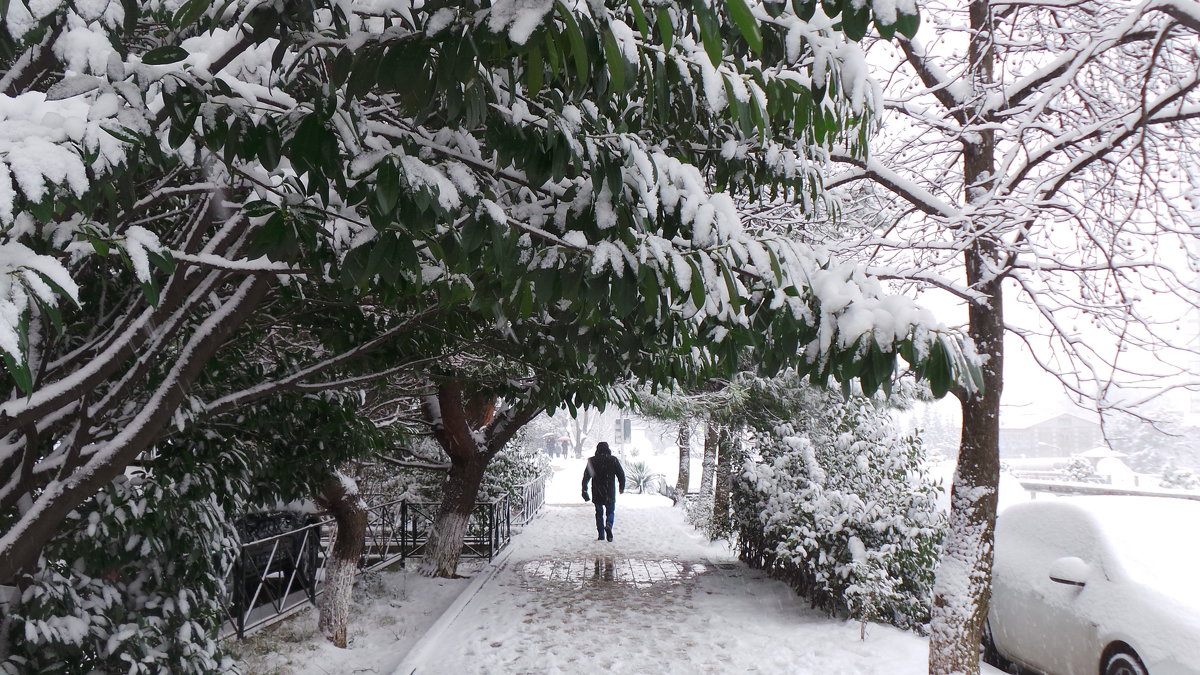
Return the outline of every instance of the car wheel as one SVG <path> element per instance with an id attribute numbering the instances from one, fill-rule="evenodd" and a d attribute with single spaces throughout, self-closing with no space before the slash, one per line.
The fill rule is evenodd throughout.
<path id="1" fill-rule="evenodd" d="M 1000 654 L 995 645 L 989 621 L 985 623 L 982 634 L 982 645 L 983 649 L 982 658 L 984 662 L 1007 672 L 1011 672 L 1013 665 L 1010 661 Z"/>
<path id="2" fill-rule="evenodd" d="M 1104 664 L 1103 675 L 1148 675 L 1148 672 L 1136 654 L 1129 652 L 1119 651 L 1108 656 Z"/>

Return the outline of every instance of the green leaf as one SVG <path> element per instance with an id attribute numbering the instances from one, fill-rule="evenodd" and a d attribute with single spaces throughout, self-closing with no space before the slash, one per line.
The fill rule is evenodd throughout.
<path id="1" fill-rule="evenodd" d="M 519 316 L 523 319 L 529 318 L 532 313 L 533 303 L 533 287 L 531 283 L 525 282 L 520 285 L 519 294 Z"/>
<path id="2" fill-rule="evenodd" d="M 691 298 L 694 305 L 698 308 L 703 307 L 706 296 L 703 276 L 700 267 L 692 260 L 688 258 L 688 263 L 692 269 L 690 287 Z"/>
<path id="3" fill-rule="evenodd" d="M 158 307 L 160 300 L 160 290 L 154 280 L 150 279 L 149 281 L 143 282 L 140 285 L 144 295 L 152 306 Z"/>
<path id="4" fill-rule="evenodd" d="M 605 30 L 603 43 L 609 75 L 614 89 L 620 92 L 624 92 L 626 87 L 625 76 L 625 60 L 612 32 Z"/>
<path id="5" fill-rule="evenodd" d="M 26 394 L 30 394 L 33 388 L 32 381 L 32 376 L 26 360 L 18 364 L 14 358 L 5 351 L 3 354 L 5 364 L 10 374 L 21 391 Z"/>
<path id="6" fill-rule="evenodd" d="M 751 50 L 755 53 L 761 53 L 763 46 L 763 38 L 757 20 L 744 0 L 727 0 L 727 6 L 731 16 L 740 33 L 747 42 Z"/>
<path id="7" fill-rule="evenodd" d="M 178 10 L 175 14 L 172 20 L 173 27 L 178 30 L 189 26 L 203 16 L 206 10 L 212 6 L 211 0 L 187 0 Z"/>
<path id="8" fill-rule="evenodd" d="M 348 49 L 342 49 L 334 59 L 330 73 L 330 83 L 333 88 L 339 88 L 346 82 L 351 72 L 354 62 L 354 54 Z"/>
<path id="9" fill-rule="evenodd" d="M 854 41 L 859 41 L 866 35 L 868 27 L 870 23 L 870 12 L 868 8 L 853 9 L 848 2 L 842 13 L 842 29 L 847 38 Z"/>
<path id="10" fill-rule="evenodd" d="M 146 254 L 149 261 L 166 274 L 172 274 L 175 270 L 175 264 L 170 252 L 164 249 L 162 254 L 147 249 Z"/>
<path id="11" fill-rule="evenodd" d="M 567 28 L 567 34 L 573 59 L 575 63 L 577 76 L 581 80 L 586 80 L 589 72 L 588 61 L 588 54 L 582 32 L 571 11 L 561 2 L 556 2 L 556 8 L 559 14 Z"/>
<path id="12" fill-rule="evenodd" d="M 109 255 L 110 245 L 104 240 L 98 237 L 89 235 L 88 239 L 96 253 L 102 257 L 106 257 Z"/>
<path id="13" fill-rule="evenodd" d="M 901 34 L 910 39 L 915 38 L 920 24 L 920 18 L 918 14 L 908 14 L 900 13 L 897 18 L 896 24 L 896 28 Z"/>
<path id="14" fill-rule="evenodd" d="M 656 17 L 656 22 L 661 42 L 668 50 L 672 47 L 674 39 L 674 27 L 672 23 L 669 11 L 664 8 L 657 10 Z"/>
<path id="15" fill-rule="evenodd" d="M 257 155 L 265 169 L 272 172 L 278 165 L 280 160 L 282 147 L 282 135 L 273 118 L 267 116 L 264 121 L 259 127 L 258 137 L 260 142 Z"/>
<path id="16" fill-rule="evenodd" d="M 531 52 L 526 63 L 526 84 L 529 95 L 536 97 L 541 91 L 544 81 L 544 63 L 541 49 L 535 47 Z"/>
<path id="17" fill-rule="evenodd" d="M 795 13 L 800 20 L 809 21 L 815 13 L 816 4 L 816 0 L 792 0 L 792 6 Z"/>
<path id="18" fill-rule="evenodd" d="M 874 17 L 874 25 L 877 33 L 885 40 L 893 40 L 896 30 L 895 24 L 885 24 L 881 22 L 877 16 Z"/>
<path id="19" fill-rule="evenodd" d="M 650 27 L 643 7 L 639 0 L 630 0 L 629 4 L 634 15 L 635 23 L 643 39 L 648 41 L 650 38 Z"/>
<path id="20" fill-rule="evenodd" d="M 485 238 L 490 236 L 490 224 L 481 218 L 469 218 L 463 225 L 461 233 L 462 248 L 468 252 L 472 252 L 478 249 L 482 244 Z"/>
<path id="21" fill-rule="evenodd" d="M 711 63 L 715 66 L 719 65 L 723 57 L 723 41 L 721 36 L 719 23 L 713 9 L 706 4 L 705 0 L 693 0 L 693 8 L 698 21 L 701 33 L 701 40 Z"/>
<path id="22" fill-rule="evenodd" d="M 249 217 L 261 217 L 269 215 L 279 209 L 277 205 L 265 200 L 256 200 L 245 204 L 242 208 L 242 213 Z"/>
<path id="23" fill-rule="evenodd" d="M 163 65 L 175 63 L 184 60 L 189 56 L 189 52 L 177 45 L 168 45 L 148 51 L 142 56 L 142 63 L 149 65 Z"/>
<path id="24" fill-rule="evenodd" d="M 391 161 L 385 161 L 380 164 L 377 170 L 374 197 L 376 206 L 381 213 L 386 214 L 391 212 L 395 207 L 399 199 L 400 191 L 400 181 L 398 169 Z"/>

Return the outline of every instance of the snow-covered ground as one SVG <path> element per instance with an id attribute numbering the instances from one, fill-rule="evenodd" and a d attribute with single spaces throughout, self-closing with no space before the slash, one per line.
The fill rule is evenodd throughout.
<path id="1" fill-rule="evenodd" d="M 579 495 L 585 459 L 556 459 L 545 512 L 518 535 L 476 594 L 463 595 L 445 628 L 429 635 L 411 659 L 404 659 L 416 641 L 469 582 L 424 579 L 409 572 L 384 573 L 359 592 L 351 627 L 351 648 L 343 651 L 326 645 L 315 633 L 315 611 L 243 646 L 243 667 L 249 673 L 391 673 L 399 664 L 422 675 L 486 673 L 831 673 L 896 675 L 926 673 L 927 643 L 922 637 L 886 626 L 868 625 L 864 641 L 858 623 L 831 619 L 810 609 L 789 587 L 741 564 L 727 544 L 709 542 L 683 521 L 683 513 L 662 496 L 627 494 L 618 497 L 613 543 L 596 541 L 592 508 Z M 650 455 L 624 461 L 644 460 L 673 482 L 676 471 L 676 457 Z M 692 472 L 698 483 L 698 458 Z"/>
<path id="2" fill-rule="evenodd" d="M 416 574 L 411 566 L 406 570 L 384 571 L 367 574 L 360 578 L 355 588 L 347 649 L 336 648 L 317 632 L 317 610 L 310 608 L 293 617 L 253 635 L 243 642 L 229 642 L 242 671 L 251 675 L 320 675 L 360 673 L 391 673 L 413 645 L 429 628 L 468 585 L 469 579 L 429 579 Z M 465 576 L 483 567 L 483 562 L 470 561 L 459 567 Z"/>
<path id="3" fill-rule="evenodd" d="M 420 674 L 639 672 L 672 673 L 793 673 L 916 674 L 926 672 L 927 646 L 923 638 L 890 627 L 870 625 L 864 642 L 857 623 L 832 620 L 812 610 L 786 586 L 740 564 L 727 546 L 707 542 L 684 523 L 681 511 L 659 496 L 626 495 L 619 498 L 613 543 L 595 541 L 592 510 L 587 506 L 552 506 L 521 535 L 497 576 L 472 601 L 417 669 Z"/>

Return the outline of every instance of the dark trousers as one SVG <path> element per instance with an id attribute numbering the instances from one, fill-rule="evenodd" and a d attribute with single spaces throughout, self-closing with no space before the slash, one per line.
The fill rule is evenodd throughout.
<path id="1" fill-rule="evenodd" d="M 597 532 L 604 535 L 606 527 L 611 530 L 615 517 L 615 501 L 604 504 L 598 503 L 594 503 Z"/>

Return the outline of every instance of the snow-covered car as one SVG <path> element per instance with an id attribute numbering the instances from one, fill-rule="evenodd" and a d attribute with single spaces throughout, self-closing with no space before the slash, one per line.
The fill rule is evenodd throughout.
<path id="1" fill-rule="evenodd" d="M 1200 502 L 1172 498 L 1105 496 L 1037 500 L 1008 507 L 997 520 L 991 603 L 985 633 L 985 649 L 993 664 L 1004 667 L 1012 664 L 1052 675 L 1200 675 Z"/>

